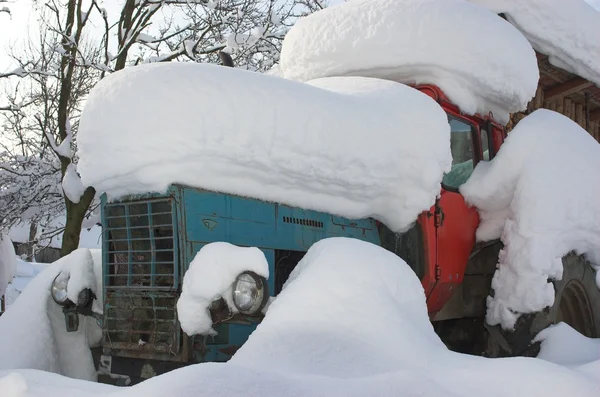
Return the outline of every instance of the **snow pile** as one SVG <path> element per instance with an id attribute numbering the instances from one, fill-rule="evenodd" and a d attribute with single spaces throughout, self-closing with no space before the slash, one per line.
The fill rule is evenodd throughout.
<path id="1" fill-rule="evenodd" d="M 520 30 L 531 43 L 536 50 L 549 56 L 550 63 L 571 72 L 600 85 L 600 14 L 589 4 L 582 0 L 468 0 L 488 7 L 497 13 L 505 13 L 507 20 Z"/>
<path id="2" fill-rule="evenodd" d="M 518 30 L 488 10 L 461 0 L 353 0 L 317 12 L 299 20 L 286 35 L 282 48 L 279 73 L 290 79 L 304 81 L 320 77 L 352 75 L 390 79 L 405 83 L 436 84 L 463 111 L 470 114 L 493 112 L 496 119 L 507 122 L 509 113 L 525 109 L 528 102 L 535 94 L 539 77 L 535 54 L 531 46 Z"/>
<path id="3" fill-rule="evenodd" d="M 414 89 L 392 81 L 355 77 L 324 79 L 305 84 L 257 73 L 214 65 L 188 63 L 143 64 L 117 72 L 100 81 L 89 95 L 81 119 L 78 138 L 80 162 L 78 167 L 85 185 L 91 185 L 111 198 L 137 193 L 164 192 L 170 183 L 178 183 L 355 218 L 375 217 L 396 231 L 407 228 L 421 212 L 432 205 L 439 191 L 443 174 L 451 169 L 448 118 L 435 101 Z"/>
<path id="4" fill-rule="evenodd" d="M 96 294 L 101 290 L 101 279 L 91 278 L 95 274 L 93 268 L 100 269 L 99 264 L 88 249 L 79 249 L 50 265 L 31 281 L 25 290 L 0 318 L 0 369 L 11 369 L 18 368 L 39 369 L 85 380 L 96 380 L 96 373 L 89 348 L 100 341 L 101 331 L 94 318 L 80 316 L 79 331 L 67 333 L 62 308 L 53 301 L 50 295 L 50 287 L 57 274 L 64 272 L 71 274 L 67 289 L 70 297 L 75 296 L 85 287 L 91 287 Z"/>
<path id="5" fill-rule="evenodd" d="M 0 234 L 0 298 L 3 298 L 7 290 L 7 287 L 14 277 L 17 270 L 17 266 L 14 248 L 11 240 L 6 234 Z"/>
<path id="6" fill-rule="evenodd" d="M 553 304 L 555 291 L 548 279 L 562 279 L 563 269 L 561 258 L 572 250 L 585 255 L 595 264 L 600 264 L 600 183 L 597 173 L 600 168 L 600 145 L 581 127 L 567 117 L 552 111 L 540 109 L 522 119 L 508 137 L 497 155 L 492 161 L 478 164 L 471 177 L 460 189 L 467 201 L 478 208 L 482 221 L 477 231 L 477 240 L 489 240 L 501 238 L 505 245 L 500 255 L 498 267 L 492 283 L 494 296 L 488 298 L 487 322 L 491 324 L 500 324 L 507 329 L 512 329 L 520 314 L 536 312 Z M 597 282 L 600 287 L 600 277 L 597 272 Z"/>
<path id="7" fill-rule="evenodd" d="M 254 247 L 240 247 L 224 242 L 218 242 L 209 244 L 201 248 L 192 261 L 184 276 L 182 293 L 177 303 L 178 320 L 180 321 L 182 329 L 189 335 L 201 334 L 216 335 L 214 330 L 209 308 L 212 302 L 222 297 L 228 305 L 231 311 L 235 314 L 236 308 L 233 302 L 232 285 L 239 274 L 245 271 L 251 271 L 265 278 L 269 277 L 268 263 L 262 251 Z"/>
<path id="8" fill-rule="evenodd" d="M 42 271 L 47 268 L 48 264 L 42 263 L 36 263 L 26 262 L 15 256 L 17 267 L 16 273 L 6 290 L 6 295 L 5 295 L 7 307 L 13 304 L 21 293 L 25 290 L 26 286 Z"/>
<path id="9" fill-rule="evenodd" d="M 569 366 L 580 365 L 590 363 L 596 361 L 600 361 L 600 339 L 594 339 L 585 337 L 563 321 L 544 330 L 538 334 L 534 341 L 542 341 L 540 351 L 537 357 L 541 359 L 562 365 Z"/>
<path id="10" fill-rule="evenodd" d="M 418 279 L 408 265 L 396 255 L 373 244 L 346 238 L 331 238 L 315 243 L 290 275 L 280 294 L 270 305 L 266 317 L 244 345 L 229 361 L 233 364 L 282 373 L 305 374 L 343 378 L 372 375 L 402 368 L 425 369 L 437 351 L 445 349 L 428 318 L 424 291 Z M 364 343 L 375 338 L 378 343 Z"/>
<path id="11" fill-rule="evenodd" d="M 17 371 L 18 375 L 11 375 L 11 371 L 0 372 L 0 382 L 10 383 L 14 388 L 27 386 L 27 392 L 19 393 L 13 397 L 41 397 L 50 394 L 65 397 L 91 396 L 102 391 L 115 397 L 149 397 L 169 395 L 181 397 L 269 396 L 286 397 L 312 396 L 317 397 L 387 397 L 395 395 L 429 397 L 449 396 L 458 397 L 486 396 L 491 397 L 511 397 L 525 395 L 531 397 L 597 397 L 600 392 L 600 383 L 578 367 L 568 368 L 542 360 L 521 358 L 495 360 L 453 353 L 446 349 L 435 333 L 428 318 L 424 292 L 416 275 L 402 259 L 376 245 L 348 238 L 331 238 L 313 245 L 269 308 L 263 321 L 229 362 L 193 365 L 152 378 L 136 386 L 125 388 L 109 387 L 28 371 Z"/>

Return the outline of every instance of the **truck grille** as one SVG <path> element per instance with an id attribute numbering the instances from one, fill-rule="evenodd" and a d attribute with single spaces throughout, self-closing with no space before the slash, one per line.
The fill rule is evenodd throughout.
<path id="1" fill-rule="evenodd" d="M 172 198 L 143 201 L 105 204 L 105 213 L 106 252 L 105 285 L 107 289 L 124 287 L 139 288 L 175 289 L 178 285 L 178 262 L 176 234 L 174 232 L 174 211 Z"/>
<path id="2" fill-rule="evenodd" d="M 119 350 L 133 350 L 157 353 L 164 353 L 177 354 L 180 346 L 180 335 L 176 313 L 176 303 L 177 297 L 173 293 L 139 291 L 132 293 L 115 291 L 107 293 L 105 304 L 104 325 L 104 345 Z"/>

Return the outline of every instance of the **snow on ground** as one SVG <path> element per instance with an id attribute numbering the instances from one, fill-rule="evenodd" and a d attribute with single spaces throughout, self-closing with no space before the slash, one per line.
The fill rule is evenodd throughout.
<path id="1" fill-rule="evenodd" d="M 408 83 L 426 83 L 438 85 L 451 100 L 465 112 L 471 114 L 478 112 L 484 114 L 492 111 L 497 120 L 508 121 L 508 113 L 525 109 L 528 102 L 535 94 L 539 77 L 535 54 L 531 46 L 519 31 L 489 10 L 461 0 L 353 0 L 317 12 L 300 19 L 290 30 L 283 43 L 279 70 L 272 71 L 290 79 L 304 81 L 321 77 L 351 75 L 383 78 Z"/>
<path id="2" fill-rule="evenodd" d="M 520 30 L 538 51 L 549 56 L 550 63 L 587 79 L 600 85 L 600 14 L 589 4 L 582 0 L 468 0 L 488 7 L 498 13 L 505 13 L 507 20 Z"/>
<path id="3" fill-rule="evenodd" d="M 26 262 L 15 256 L 17 266 L 17 270 L 14 277 L 6 289 L 6 305 L 9 306 L 13 304 L 18 297 L 25 289 L 30 282 L 42 271 L 47 268 L 48 264 L 42 263 L 36 263 Z"/>
<path id="4" fill-rule="evenodd" d="M 563 321 L 544 330 L 538 334 L 534 341 L 542 341 L 540 351 L 537 357 L 554 363 L 566 366 L 575 366 L 590 363 L 596 361 L 600 362 L 600 339 L 594 339 L 583 336 Z M 600 379 L 600 371 L 596 374 Z"/>
<path id="5" fill-rule="evenodd" d="M 600 384 L 588 371 L 599 362 L 594 361 L 583 367 L 573 366 L 568 368 L 543 360 L 528 358 L 490 359 L 459 354 L 447 350 L 435 333 L 428 319 L 424 292 L 417 277 L 404 261 L 381 247 L 355 239 L 331 238 L 314 244 L 296 268 L 281 292 L 268 309 L 264 320 L 230 362 L 193 365 L 158 376 L 132 387 L 120 388 L 84 382 L 29 370 L 0 372 L 1 390 L 13 390 L 11 397 L 40 397 L 48 395 L 48 390 L 63 397 L 83 397 L 101 394 L 117 397 L 149 397 L 169 395 L 184 397 L 258 396 L 387 397 L 391 396 L 448 397 L 511 397 L 525 395 L 531 397 L 596 397 L 600 391 Z"/>
<path id="6" fill-rule="evenodd" d="M 178 183 L 326 212 L 350 218 L 375 217 L 397 231 L 407 228 L 423 210 L 430 208 L 439 192 L 443 173 L 450 170 L 451 160 L 448 119 L 437 103 L 429 97 L 407 86 L 390 81 L 356 77 L 337 77 L 304 84 L 268 75 L 214 65 L 188 63 L 143 64 L 117 72 L 100 81 L 90 93 L 81 117 L 78 139 L 80 161 L 78 167 L 85 185 L 91 185 L 111 198 L 129 194 L 165 191 L 170 183 Z"/>
<path id="7" fill-rule="evenodd" d="M 7 291 L 7 287 L 13 278 L 14 278 L 17 271 L 17 266 L 14 248 L 12 242 L 8 236 L 0 233 L 0 298 L 2 298 Z"/>
<path id="8" fill-rule="evenodd" d="M 81 248 L 49 265 L 36 276 L 0 318 L 0 369 L 5 370 L 17 368 L 38 369 L 86 380 L 96 380 L 96 375 L 89 347 L 99 343 L 101 336 L 101 331 L 93 318 L 80 316 L 79 331 L 67 333 L 62 308 L 53 301 L 50 295 L 50 288 L 55 277 L 62 272 L 70 273 L 71 277 L 67 288 L 70 296 L 76 295 L 85 286 L 93 286 L 92 290 L 96 292 L 101 291 L 101 277 L 96 278 L 93 268 L 99 271 L 98 252 L 92 253 L 89 249 Z"/>
<path id="9" fill-rule="evenodd" d="M 510 134 L 494 159 L 477 165 L 471 177 L 460 189 L 467 201 L 478 208 L 482 221 L 477 231 L 478 240 L 490 240 L 500 238 L 505 243 L 493 281 L 494 296 L 488 298 L 487 322 L 500 325 L 511 330 L 520 314 L 536 312 L 553 304 L 555 291 L 548 279 L 561 279 L 563 270 L 561 258 L 572 250 L 580 254 L 586 254 L 593 263 L 600 264 L 600 181 L 597 176 L 600 165 L 600 145 L 581 127 L 563 115 L 549 110 L 539 109 L 521 120 Z M 597 283 L 600 288 L 600 273 L 597 273 Z"/>
<path id="10" fill-rule="evenodd" d="M 188 335 L 201 334 L 217 335 L 214 330 L 209 308 L 212 302 L 222 297 L 234 314 L 237 310 L 233 302 L 232 286 L 237 276 L 244 271 L 251 271 L 265 278 L 269 277 L 268 263 L 262 251 L 255 247 L 240 247 L 224 242 L 217 242 L 205 246 L 196 254 L 184 276 L 182 292 L 177 304 L 178 319 L 182 328 Z"/>

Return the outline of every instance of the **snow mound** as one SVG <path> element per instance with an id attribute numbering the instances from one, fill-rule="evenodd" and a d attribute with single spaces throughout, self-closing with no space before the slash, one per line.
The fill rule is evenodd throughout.
<path id="1" fill-rule="evenodd" d="M 287 397 L 387 397 L 395 395 L 429 397 L 449 396 L 456 397 L 511 397 L 524 395 L 532 397 L 596 397 L 600 391 L 600 385 L 590 373 L 599 360 L 580 367 L 567 368 L 542 360 L 528 358 L 490 359 L 453 353 L 441 343 L 428 319 L 424 292 L 417 277 L 403 260 L 379 246 L 349 238 L 330 238 L 313 245 L 269 308 L 263 321 L 229 362 L 192 365 L 157 376 L 132 387 L 121 388 L 66 379 L 59 376 L 31 371 L 0 371 L 0 382 L 5 382 L 15 390 L 27 390 L 13 397 L 42 397 L 50 394 L 65 397 L 93 396 L 102 392 L 113 397 L 157 397 L 167 395 L 182 397 L 268 396 Z"/>
<path id="2" fill-rule="evenodd" d="M 25 290 L 26 286 L 42 271 L 48 266 L 48 264 L 42 263 L 36 263 L 26 262 L 17 257 L 15 257 L 17 265 L 17 271 L 14 277 L 6 289 L 6 295 L 5 295 L 7 307 L 13 304 L 21 293 Z"/>
<path id="3" fill-rule="evenodd" d="M 582 0 L 568 0 L 468 0 L 488 7 L 497 13 L 505 13 L 507 20 L 520 30 L 533 46 L 538 51 L 549 56 L 550 63 L 600 85 L 600 14 L 589 4 Z"/>
<path id="4" fill-rule="evenodd" d="M 0 234 L 0 298 L 3 298 L 7 290 L 9 284 L 15 276 L 17 272 L 17 263 L 14 248 L 11 239 L 5 234 Z"/>
<path id="5" fill-rule="evenodd" d="M 80 316 L 79 331 L 67 333 L 62 308 L 53 301 L 50 295 L 50 287 L 55 277 L 63 271 L 72 274 L 67 287 L 70 296 L 78 294 L 84 286 L 91 286 L 88 278 L 95 264 L 89 249 L 79 249 L 50 265 L 35 277 L 16 300 L 0 318 L 0 370 L 13 369 L 37 369 L 56 373 L 79 379 L 96 380 L 96 373 L 89 348 L 101 340 L 101 331 L 93 318 Z M 97 277 L 92 289 L 98 296 L 101 291 L 101 278 Z"/>
<path id="6" fill-rule="evenodd" d="M 189 335 L 202 334 L 217 335 L 214 330 L 209 308 L 212 302 L 222 297 L 234 314 L 237 310 L 233 302 L 232 285 L 239 274 L 245 271 L 251 271 L 263 277 L 268 279 L 269 275 L 268 263 L 262 251 L 255 247 L 240 247 L 224 242 L 217 242 L 206 245 L 196 254 L 184 276 L 183 282 L 182 293 L 177 303 L 177 313 L 182 329 Z"/>
<path id="7" fill-rule="evenodd" d="M 539 77 L 536 56 L 531 46 L 518 30 L 485 8 L 459 0 L 353 0 L 339 5 L 326 8 L 301 19 L 291 28 L 284 41 L 281 54 L 279 72 L 286 78 L 303 81 L 321 77 L 351 75 L 383 78 L 411 84 L 436 84 L 463 112 L 487 114 L 490 110 L 499 121 L 507 122 L 509 113 L 525 109 L 528 102 L 535 94 Z"/>
<path id="8" fill-rule="evenodd" d="M 402 368 L 426 368 L 434 351 L 445 348 L 435 333 L 428 317 L 424 290 L 411 268 L 396 255 L 371 243 L 345 238 L 329 238 L 315 243 L 290 275 L 280 294 L 270 305 L 265 318 L 243 346 L 230 360 L 232 364 L 281 373 L 306 374 L 344 378 L 366 376 Z M 363 343 L 375 338 L 378 343 Z"/>
<path id="9" fill-rule="evenodd" d="M 582 335 L 566 323 L 560 322 L 541 331 L 536 337 L 534 341 L 541 342 L 540 352 L 537 357 L 547 361 L 566 366 L 570 366 L 586 364 L 596 361 L 600 361 L 600 339 L 593 339 Z"/>
<path id="10" fill-rule="evenodd" d="M 91 185 L 111 198 L 137 193 L 164 192 L 172 182 L 330 213 L 350 218 L 375 217 L 396 231 L 406 229 L 422 211 L 430 207 L 439 193 L 443 174 L 450 170 L 449 126 L 445 113 L 433 99 L 411 88 L 391 81 L 354 77 L 341 77 L 304 84 L 272 76 L 214 65 L 187 63 L 143 64 L 117 72 L 100 81 L 89 95 L 81 118 L 78 139 L 80 161 L 78 167 L 85 185 Z"/>
<path id="11" fill-rule="evenodd" d="M 536 312 L 554 303 L 554 288 L 548 279 L 561 279 L 563 270 L 561 258 L 572 250 L 585 255 L 595 264 L 600 264 L 600 181 L 597 173 L 600 168 L 600 145 L 585 130 L 568 118 L 551 110 L 540 109 L 522 119 L 508 137 L 493 161 L 478 163 L 470 179 L 459 189 L 468 202 L 478 208 L 482 220 L 476 234 L 479 241 L 501 238 L 505 246 L 500 255 L 498 267 L 493 279 L 494 297 L 488 297 L 487 322 L 500 325 L 511 330 L 520 314 Z M 600 287 L 600 277 L 597 271 L 597 282 Z"/>

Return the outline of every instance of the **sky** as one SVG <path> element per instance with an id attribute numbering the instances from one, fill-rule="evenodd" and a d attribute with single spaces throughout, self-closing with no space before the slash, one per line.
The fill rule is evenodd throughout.
<path id="1" fill-rule="evenodd" d="M 4 72 L 13 69 L 15 66 L 14 62 L 9 55 L 11 48 L 18 46 L 20 41 L 27 37 L 28 29 L 35 31 L 39 25 L 35 14 L 32 8 L 32 0 L 10 0 L 9 7 L 12 11 L 10 16 L 4 13 L 0 13 L 0 72 Z M 110 19 L 111 15 L 117 16 L 120 12 L 125 0 L 105 0 L 100 2 L 107 11 Z M 98 26 L 97 33 L 99 37 L 103 34 L 101 23 L 99 18 L 94 25 Z"/>

